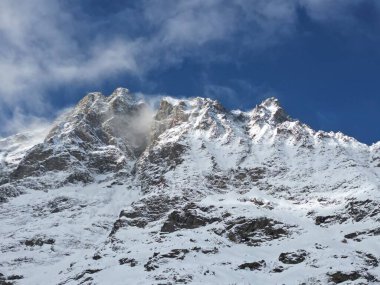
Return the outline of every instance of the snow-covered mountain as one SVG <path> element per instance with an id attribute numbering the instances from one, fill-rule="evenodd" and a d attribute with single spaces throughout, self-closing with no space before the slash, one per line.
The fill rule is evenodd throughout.
<path id="1" fill-rule="evenodd" d="M 248 112 L 226 110 L 220 103 L 204 97 L 182 100 L 166 97 L 162 99 L 157 110 L 152 110 L 144 100 L 122 88 L 118 88 L 108 98 L 99 93 L 89 93 L 68 113 L 57 121 L 49 132 L 22 134 L 0 140 L 1 169 L 0 174 L 0 223 L 1 252 L 0 259 L 0 284 L 329 284 L 379 284 L 380 277 L 380 143 L 368 146 L 340 133 L 316 131 L 289 116 L 275 98 L 269 98 Z"/>

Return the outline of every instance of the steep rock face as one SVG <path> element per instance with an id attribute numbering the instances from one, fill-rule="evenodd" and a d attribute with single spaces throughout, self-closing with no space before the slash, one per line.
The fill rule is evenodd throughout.
<path id="1" fill-rule="evenodd" d="M 59 186 L 69 183 L 81 182 L 86 183 L 94 181 L 94 174 L 114 174 L 123 171 L 128 174 L 135 160 L 145 148 L 148 142 L 149 122 L 151 118 L 151 112 L 145 103 L 139 100 L 126 89 L 118 88 L 111 96 L 106 97 L 99 93 L 91 93 L 81 100 L 78 105 L 58 122 L 47 135 L 43 143 L 38 144 L 28 151 L 10 176 L 12 181 L 32 181 L 27 186 L 40 188 L 42 179 L 32 179 L 34 178 L 48 175 L 57 177 L 48 179 L 47 184 L 53 186 Z M 63 177 L 59 174 L 63 172 L 68 173 Z"/>
<path id="2" fill-rule="evenodd" d="M 248 112 L 228 111 L 216 101 L 207 98 L 177 99 L 165 97 L 153 114 L 144 102 L 124 89 L 117 89 L 111 96 L 105 97 L 99 93 L 91 93 L 53 127 L 43 142 L 20 154 L 7 169 L 0 191 L 5 198 L 26 194 L 9 200 L 0 211 L 0 228 L 6 228 L 0 261 L 11 274 L 24 276 L 26 284 L 44 284 L 32 268 L 46 267 L 52 270 L 52 282 L 61 284 L 94 283 L 98 284 L 143 283 L 159 284 L 165 283 L 226 284 L 254 282 L 260 284 L 321 284 L 343 280 L 363 279 L 367 282 L 376 282 L 380 277 L 377 272 L 380 253 L 375 245 L 380 226 L 379 197 L 380 171 L 378 165 L 379 143 L 370 147 L 340 133 L 317 131 L 286 114 L 277 99 L 269 98 Z M 29 190 L 42 187 L 47 193 Z"/>
<path id="3" fill-rule="evenodd" d="M 233 165 L 228 165 L 219 154 L 235 151 L 236 160 L 249 148 L 240 142 L 243 135 L 242 131 L 237 125 L 241 123 L 217 102 L 209 99 L 197 98 L 190 100 L 177 100 L 164 98 L 156 115 L 152 131 L 154 139 L 147 149 L 141 156 L 136 165 L 136 173 L 144 183 L 143 188 L 147 192 L 154 191 L 155 187 L 149 180 L 153 177 L 165 182 L 164 187 L 182 189 L 175 185 L 179 183 L 184 186 L 203 181 L 203 185 L 208 180 L 212 179 L 214 173 L 224 169 L 229 169 Z M 231 161 L 232 164 L 236 165 L 237 161 Z M 232 144 L 236 149 L 231 148 Z"/>

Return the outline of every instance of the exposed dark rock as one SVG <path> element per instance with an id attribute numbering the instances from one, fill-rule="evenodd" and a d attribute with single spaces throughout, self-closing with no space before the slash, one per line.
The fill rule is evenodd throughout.
<path id="1" fill-rule="evenodd" d="M 357 251 L 357 253 L 364 261 L 367 266 L 376 267 L 378 267 L 379 263 L 379 261 L 373 254 L 360 252 L 361 251 Z"/>
<path id="2" fill-rule="evenodd" d="M 259 200 L 255 198 L 254 198 L 250 200 L 251 202 L 258 206 L 263 206 L 266 204 L 261 200 Z"/>
<path id="3" fill-rule="evenodd" d="M 275 122 L 279 124 L 289 120 L 290 119 L 288 115 L 285 113 L 284 109 L 280 108 L 273 114 L 273 120 L 274 118 Z"/>
<path id="4" fill-rule="evenodd" d="M 128 225 L 128 221 L 126 219 L 120 218 L 116 220 L 113 226 L 109 235 L 110 237 L 114 235 L 120 228 L 124 228 Z"/>
<path id="5" fill-rule="evenodd" d="M 144 266 L 145 270 L 148 271 L 152 271 L 158 268 L 159 268 L 158 264 L 160 260 L 165 258 L 182 260 L 186 257 L 185 256 L 191 251 L 187 249 L 173 249 L 168 253 L 162 254 L 158 253 L 154 253 L 152 257 L 150 257 L 148 261 Z"/>
<path id="6" fill-rule="evenodd" d="M 164 145 L 150 150 L 147 155 L 142 157 L 139 162 L 136 166 L 136 172 L 140 177 L 142 184 L 142 189 L 145 193 L 149 192 L 151 188 L 163 187 L 167 186 L 166 182 L 163 176 L 165 173 L 176 168 L 180 164 L 184 161 L 183 157 L 183 153 L 187 150 L 186 146 L 176 142 L 171 143 L 167 143 Z M 159 164 L 159 168 L 157 167 Z"/>
<path id="7" fill-rule="evenodd" d="M 32 148 L 25 156 L 21 161 L 18 166 L 13 172 L 11 175 L 11 179 L 20 179 L 29 176 L 34 175 L 35 171 L 39 169 L 39 165 L 36 165 L 36 162 L 43 161 L 47 159 L 52 155 L 53 155 L 53 150 L 50 148 L 45 148 L 45 144 L 39 144 Z"/>
<path id="8" fill-rule="evenodd" d="M 17 168 L 12 172 L 10 176 L 12 180 L 16 180 L 32 176 L 38 176 L 49 171 L 59 171 L 66 170 L 70 164 L 70 155 L 64 150 L 54 152 L 53 148 L 46 144 L 38 144 L 30 150 L 20 162 Z"/>
<path id="9" fill-rule="evenodd" d="M 347 234 L 344 236 L 346 239 L 353 239 L 359 236 L 360 235 L 362 235 L 366 233 L 367 232 L 355 232 Z"/>
<path id="10" fill-rule="evenodd" d="M 131 207 L 125 210 L 121 211 L 119 218 L 125 220 L 125 225 L 134 226 L 138 227 L 143 228 L 150 222 L 158 220 L 162 218 L 176 205 L 177 205 L 183 201 L 183 197 L 170 197 L 162 195 L 153 195 L 142 199 L 135 203 L 133 203 Z"/>
<path id="11" fill-rule="evenodd" d="M 215 272 L 213 271 L 207 270 L 202 274 L 206 276 L 207 275 L 215 275 Z"/>
<path id="12" fill-rule="evenodd" d="M 345 206 L 344 210 L 334 215 L 322 216 L 316 216 L 315 221 L 316 225 L 322 225 L 336 223 L 343 223 L 351 219 L 356 222 L 358 222 L 366 218 L 370 217 L 374 217 L 380 214 L 380 204 L 377 202 L 368 199 L 363 201 L 357 200 L 349 201 Z"/>
<path id="13" fill-rule="evenodd" d="M 23 192 L 22 190 L 17 188 L 17 187 L 12 185 L 8 183 L 7 183 L 0 186 L 0 203 L 3 203 L 8 201 L 8 198 L 15 197 L 16 197 L 22 194 Z"/>
<path id="14" fill-rule="evenodd" d="M 379 260 L 373 255 L 368 253 L 366 254 L 365 255 L 365 261 L 368 266 L 378 267 L 379 265 Z"/>
<path id="15" fill-rule="evenodd" d="M 190 250 L 197 252 L 202 252 L 204 254 L 215 254 L 219 252 L 219 249 L 216 247 L 215 247 L 211 249 L 207 249 L 199 247 L 194 247 Z"/>
<path id="16" fill-rule="evenodd" d="M 215 175 L 210 175 L 206 176 L 207 182 L 207 187 L 211 189 L 218 190 L 216 189 L 222 190 L 226 189 L 230 179 L 228 176 L 224 175 L 223 175 L 213 174 Z"/>
<path id="17" fill-rule="evenodd" d="M 25 278 L 21 275 L 11 275 L 7 277 L 7 280 L 19 280 Z"/>
<path id="18" fill-rule="evenodd" d="M 298 264 L 302 262 L 306 259 L 307 255 L 307 252 L 303 250 L 296 250 L 298 251 L 294 252 L 281 253 L 279 257 L 279 261 L 286 264 Z"/>
<path id="19" fill-rule="evenodd" d="M 7 279 L 5 275 L 4 274 L 0 273 L 0 285 L 12 285 L 16 283 L 8 281 L 7 280 Z"/>
<path id="20" fill-rule="evenodd" d="M 353 239 L 357 241 L 360 241 L 360 238 L 358 237 L 365 236 L 376 236 L 380 235 L 380 226 L 379 228 L 375 228 L 370 230 L 360 231 L 347 234 L 344 237 L 347 239 Z"/>
<path id="21" fill-rule="evenodd" d="M 132 267 L 136 266 L 138 264 L 136 260 L 132 258 L 121 258 L 123 259 L 119 259 L 119 264 L 121 265 L 128 264 Z"/>
<path id="22" fill-rule="evenodd" d="M 90 283 L 87 284 L 91 284 L 90 281 L 93 281 L 93 278 L 90 276 L 82 280 L 79 284 L 84 284 L 88 282 Z"/>
<path id="23" fill-rule="evenodd" d="M 174 258 L 178 259 L 183 260 L 186 254 L 190 252 L 189 251 L 188 249 L 174 249 L 170 252 L 165 254 L 161 254 L 160 257 L 161 258 Z"/>
<path id="24" fill-rule="evenodd" d="M 152 271 L 158 268 L 159 268 L 159 266 L 155 264 L 153 264 L 150 260 L 145 264 L 144 265 L 145 271 Z"/>
<path id="25" fill-rule="evenodd" d="M 117 172 L 121 170 L 125 167 L 126 163 L 125 159 L 121 160 L 120 159 L 123 155 L 122 151 L 112 148 L 108 148 L 107 150 L 91 152 L 91 154 L 87 164 L 90 170 L 91 168 L 94 172 L 103 174 L 110 172 Z"/>
<path id="26" fill-rule="evenodd" d="M 351 201 L 345 206 L 346 212 L 355 222 L 358 222 L 368 217 L 373 217 L 380 214 L 380 203 L 368 199 L 363 201 L 357 200 Z"/>
<path id="27" fill-rule="evenodd" d="M 12 282 L 7 282 L 6 279 L 5 275 L 1 273 L 0 274 L 0 285 L 11 285 L 15 283 Z"/>
<path id="28" fill-rule="evenodd" d="M 88 269 L 86 270 L 81 273 L 77 275 L 72 279 L 77 280 L 78 280 L 82 278 L 87 274 L 93 274 L 98 272 L 102 270 L 100 269 Z"/>
<path id="29" fill-rule="evenodd" d="M 193 229 L 207 225 L 215 222 L 220 221 L 220 218 L 208 218 L 200 214 L 198 210 L 186 208 L 179 210 L 175 210 L 171 213 L 169 215 L 167 219 L 161 229 L 161 232 L 173 232 L 177 230 L 184 229 Z"/>
<path id="30" fill-rule="evenodd" d="M 354 281 L 360 278 L 361 278 L 365 279 L 368 283 L 373 284 L 378 284 L 379 280 L 374 276 L 365 270 L 366 271 L 361 272 L 357 271 L 348 272 L 344 272 L 338 271 L 334 273 L 330 274 L 328 274 L 330 278 L 330 281 L 336 283 L 336 284 L 341 283 L 348 281 Z"/>
<path id="31" fill-rule="evenodd" d="M 271 271 L 274 273 L 280 273 L 284 271 L 286 269 L 282 266 L 278 266 L 276 267 Z"/>
<path id="32" fill-rule="evenodd" d="M 70 155 L 67 153 L 61 153 L 63 154 L 58 154 L 55 156 L 50 157 L 48 158 L 39 165 L 43 167 L 42 171 L 43 170 L 44 172 L 49 171 L 62 171 L 67 169 L 70 163 Z"/>
<path id="33" fill-rule="evenodd" d="M 187 147 L 184 145 L 177 143 L 170 143 L 167 145 L 163 146 L 156 151 L 152 152 L 150 152 L 147 158 L 153 164 L 159 164 L 170 168 L 171 169 L 180 164 L 183 162 L 182 154 L 184 153 Z M 162 163 L 163 161 L 164 165 Z"/>
<path id="34" fill-rule="evenodd" d="M 7 277 L 3 274 L 0 273 L 0 285 L 12 285 L 16 284 L 13 282 L 16 280 L 20 280 L 24 278 L 24 276 L 20 275 L 10 275 Z"/>
<path id="35" fill-rule="evenodd" d="M 315 224 L 318 225 L 326 224 L 336 221 L 336 216 L 328 215 L 330 216 L 317 216 L 315 219 Z"/>
<path id="36" fill-rule="evenodd" d="M 358 279 L 361 278 L 361 274 L 355 271 L 354 272 L 344 273 L 340 271 L 339 271 L 332 274 L 329 274 L 330 277 L 330 281 L 336 283 L 336 284 L 341 283 L 347 281 L 353 281 Z"/>
<path id="37" fill-rule="evenodd" d="M 252 271 L 255 270 L 261 270 L 263 266 L 264 267 L 266 266 L 266 262 L 263 260 L 260 261 L 247 263 L 242 264 L 237 267 L 240 269 L 248 269 Z"/>
<path id="38" fill-rule="evenodd" d="M 254 219 L 240 218 L 226 223 L 227 237 L 232 241 L 236 243 L 244 243 L 250 246 L 257 246 L 261 243 L 275 239 L 288 236 L 289 235 L 288 226 L 280 222 L 264 217 Z"/>
<path id="39" fill-rule="evenodd" d="M 21 242 L 27 246 L 33 247 L 36 246 L 43 246 L 45 244 L 51 245 L 55 243 L 55 240 L 51 238 L 47 239 L 40 238 L 36 237 L 37 238 L 30 239 L 23 242 Z"/>

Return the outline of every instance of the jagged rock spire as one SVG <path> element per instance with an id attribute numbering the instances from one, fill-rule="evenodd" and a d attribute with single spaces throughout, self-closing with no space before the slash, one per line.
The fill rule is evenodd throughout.
<path id="1" fill-rule="evenodd" d="M 257 122 L 263 123 L 265 122 L 274 125 L 280 124 L 286 121 L 292 121 L 291 117 L 287 114 L 283 108 L 282 108 L 278 99 L 274 97 L 270 97 L 258 105 L 251 111 L 251 115 L 252 121 Z"/>

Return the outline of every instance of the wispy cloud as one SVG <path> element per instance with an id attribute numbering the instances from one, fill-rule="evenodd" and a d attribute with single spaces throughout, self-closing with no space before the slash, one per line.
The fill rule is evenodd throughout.
<path id="1" fill-rule="evenodd" d="M 151 0 L 139 1 L 138 9 L 132 10 L 128 8 L 122 9 L 105 22 L 103 18 L 87 17 L 86 12 L 63 4 L 63 1 L 38 0 L 1 0 L 0 8 L 0 106 L 19 112 L 14 108 L 37 115 L 45 112 L 50 108 L 45 99 L 47 90 L 52 87 L 66 84 L 90 84 L 96 81 L 106 80 L 116 74 L 124 72 L 142 79 L 147 72 L 159 69 L 164 69 L 177 64 L 186 58 L 198 58 L 203 61 L 224 60 L 232 60 L 235 53 L 247 50 L 254 52 L 282 41 L 296 32 L 297 10 L 301 7 L 316 21 L 322 22 L 341 21 L 346 22 L 355 21 L 355 16 L 350 11 L 351 7 L 367 1 L 363 0 L 339 0 L 335 1 L 321 0 L 236 0 L 232 1 L 222 0 L 157 1 Z M 217 51 L 211 47 L 219 43 L 226 47 Z M 112 33 L 113 27 L 117 32 Z"/>

